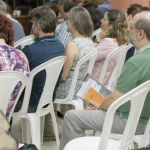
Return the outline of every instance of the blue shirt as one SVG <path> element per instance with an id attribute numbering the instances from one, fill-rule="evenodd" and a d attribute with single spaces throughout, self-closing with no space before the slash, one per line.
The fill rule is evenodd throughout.
<path id="1" fill-rule="evenodd" d="M 62 25 L 56 30 L 55 35 L 57 39 L 61 41 L 61 42 L 64 46 L 65 48 L 66 46 L 66 45 L 70 40 L 72 38 L 72 34 L 67 31 L 67 27 L 66 20 L 63 24 L 62 22 Z"/>
<path id="2" fill-rule="evenodd" d="M 64 56 L 65 52 L 65 51 L 64 47 L 60 41 L 55 38 L 55 35 L 48 35 L 50 36 L 45 36 L 41 38 L 40 38 L 34 43 L 30 45 L 25 46 L 22 51 L 23 51 L 27 58 L 29 62 L 29 66 L 31 71 L 38 66 L 43 63 L 49 60 L 59 56 Z M 32 88 L 29 105 L 32 106 L 37 106 L 40 98 L 43 91 L 44 83 L 45 85 L 46 74 L 45 70 L 44 70 L 40 72 L 34 77 L 33 82 Z M 18 100 L 22 100 L 22 96 L 21 98 Z M 60 81 L 60 78 L 59 79 Z"/>
<path id="3" fill-rule="evenodd" d="M 125 62 L 131 57 L 134 55 L 135 49 L 133 45 L 127 52 L 125 60 Z"/>
<path id="4" fill-rule="evenodd" d="M 110 3 L 111 2 L 107 1 L 102 4 L 98 6 L 98 10 L 102 12 L 104 15 L 108 10 L 109 8 L 110 10 Z"/>
<path id="5" fill-rule="evenodd" d="M 14 42 L 15 42 L 25 37 L 24 30 L 21 24 L 18 22 L 11 19 L 12 23 L 13 21 L 13 25 L 15 32 L 15 38 Z"/>

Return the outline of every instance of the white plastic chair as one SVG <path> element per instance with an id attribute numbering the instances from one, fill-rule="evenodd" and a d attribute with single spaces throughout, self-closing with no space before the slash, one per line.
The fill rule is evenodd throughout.
<path id="1" fill-rule="evenodd" d="M 62 23 L 61 23 L 56 26 L 56 30 L 57 30 L 61 27 Z"/>
<path id="2" fill-rule="evenodd" d="M 21 39 L 14 43 L 14 48 L 19 47 L 17 46 L 21 45 L 21 49 L 22 49 L 27 45 L 28 45 L 32 44 L 35 38 L 35 36 L 34 35 L 31 35 L 27 36 Z"/>
<path id="3" fill-rule="evenodd" d="M 9 115 L 8 120 L 9 122 L 11 118 L 11 117 L 17 102 L 19 97 L 22 92 L 22 91 L 26 85 L 28 80 L 28 77 L 27 77 L 23 74 L 19 72 L 15 71 L 3 71 L 1 72 L 0 73 L 0 110 L 4 113 L 2 114 L 6 115 L 6 113 L 9 102 L 12 93 L 19 81 L 21 81 L 22 84 L 17 97 L 16 98 L 15 102 Z"/>
<path id="4" fill-rule="evenodd" d="M 53 122 L 57 146 L 59 146 L 59 138 L 57 124 L 53 108 L 53 104 L 52 99 L 54 88 L 63 65 L 66 60 L 66 56 L 61 56 L 50 60 L 42 64 L 31 71 L 30 75 L 26 88 L 23 102 L 21 110 L 18 112 L 13 114 L 13 117 L 25 118 L 26 119 L 22 119 L 21 124 L 22 122 L 22 142 L 25 143 L 25 142 L 30 143 L 30 131 L 31 129 L 31 133 L 32 143 L 36 145 L 38 149 L 39 150 L 41 150 L 40 139 L 40 116 L 42 120 L 41 122 L 42 124 L 41 130 L 42 129 L 41 133 L 41 137 L 43 135 L 45 115 L 49 113 L 51 114 Z M 35 75 L 43 69 L 47 70 L 46 71 L 46 79 L 42 94 L 38 104 L 37 109 L 35 113 L 27 113 L 30 96 L 31 92 L 33 79 Z M 46 104 L 50 104 L 45 108 L 43 108 L 43 106 L 48 105 Z M 28 122 L 28 120 L 30 123 L 30 128 Z"/>
<path id="5" fill-rule="evenodd" d="M 75 139 L 71 141 L 65 146 L 64 150 L 125 150 L 133 148 L 133 140 L 136 129 L 141 113 L 146 96 L 150 89 L 150 81 L 148 81 L 137 87 L 121 97 L 111 104 L 108 110 L 107 111 L 103 126 L 102 135 L 101 137 L 83 137 Z M 122 105 L 128 101 L 131 101 L 131 106 L 129 115 L 127 123 L 121 140 L 119 140 L 109 139 L 109 137 L 111 130 L 113 119 L 115 113 L 118 108 Z"/>
<path id="6" fill-rule="evenodd" d="M 133 46 L 130 44 L 126 46 L 125 44 L 121 46 L 120 47 L 113 51 L 106 57 L 101 73 L 99 78 L 99 82 L 102 83 L 103 83 L 103 82 L 105 75 L 108 65 L 109 62 L 112 57 L 118 53 L 119 54 L 118 56 L 118 60 L 116 65 L 113 71 L 109 80 L 109 82 L 107 86 L 108 89 L 114 89 L 116 85 L 118 79 L 121 73 L 125 60 L 126 54 L 129 48 Z"/>
<path id="7" fill-rule="evenodd" d="M 92 37 L 96 36 L 96 38 L 101 31 L 102 31 L 100 27 L 99 29 L 95 30 L 92 34 Z"/>
<path id="8" fill-rule="evenodd" d="M 89 63 L 87 73 L 91 74 L 93 69 L 94 64 L 97 56 L 98 50 L 99 47 L 96 48 L 88 54 L 81 59 L 77 64 L 74 71 L 74 75 L 73 76 L 71 85 L 69 91 L 68 96 L 64 99 L 55 99 L 54 103 L 57 104 L 69 104 L 74 105 L 75 109 L 81 109 L 82 111 L 83 107 L 83 102 L 80 98 L 76 100 L 73 100 L 73 96 L 74 94 L 75 88 L 77 81 L 79 70 L 81 65 L 88 60 L 89 60 Z"/>
<path id="9" fill-rule="evenodd" d="M 149 134 L 150 122 L 150 118 L 149 120 L 146 127 L 144 134 L 140 135 L 135 135 L 133 139 L 133 142 L 137 143 L 137 144 L 139 148 L 142 147 L 146 146 L 149 142 L 149 138 L 150 138 Z M 121 134 L 110 133 L 109 139 L 110 138 L 111 139 L 120 140 L 121 139 L 123 135 Z M 101 133 L 103 132 L 99 131 L 95 131 L 94 134 L 96 136 L 101 136 Z"/>
<path id="10" fill-rule="evenodd" d="M 124 65 L 125 60 L 127 52 L 133 45 L 131 44 L 129 44 L 124 47 L 123 45 L 123 48 L 119 50 L 119 55 L 118 59 L 117 64 L 115 67 L 109 80 L 109 82 L 107 86 L 108 89 L 115 89 L 117 81 L 122 71 L 122 69 Z"/>

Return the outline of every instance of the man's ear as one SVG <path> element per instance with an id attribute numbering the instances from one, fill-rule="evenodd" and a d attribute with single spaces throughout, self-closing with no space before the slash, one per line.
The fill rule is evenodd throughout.
<path id="1" fill-rule="evenodd" d="M 138 33 L 138 39 L 143 39 L 145 35 L 145 34 L 144 30 L 140 29 Z"/>
<path id="2" fill-rule="evenodd" d="M 39 24 L 37 24 L 37 29 L 40 30 L 41 30 L 41 28 Z"/>

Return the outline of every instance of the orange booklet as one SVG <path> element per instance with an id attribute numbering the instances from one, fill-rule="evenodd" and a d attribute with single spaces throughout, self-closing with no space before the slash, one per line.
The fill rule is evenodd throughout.
<path id="1" fill-rule="evenodd" d="M 86 101 L 90 102 L 90 100 L 96 103 L 101 104 L 102 104 L 102 103 L 105 99 L 105 97 L 104 97 L 94 89 L 95 88 L 90 87 L 84 98 L 86 99 L 84 100 L 88 100 Z"/>

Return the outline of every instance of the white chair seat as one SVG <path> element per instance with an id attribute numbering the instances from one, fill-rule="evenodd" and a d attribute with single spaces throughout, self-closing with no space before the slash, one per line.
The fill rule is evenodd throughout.
<path id="1" fill-rule="evenodd" d="M 101 138 L 99 137 L 80 137 L 82 138 L 78 138 L 71 141 L 65 146 L 64 150 L 70 150 L 71 147 L 71 150 L 98 150 L 99 146 L 99 143 Z M 107 150 L 119 150 L 120 140 L 117 140 L 109 139 L 108 143 Z"/>

